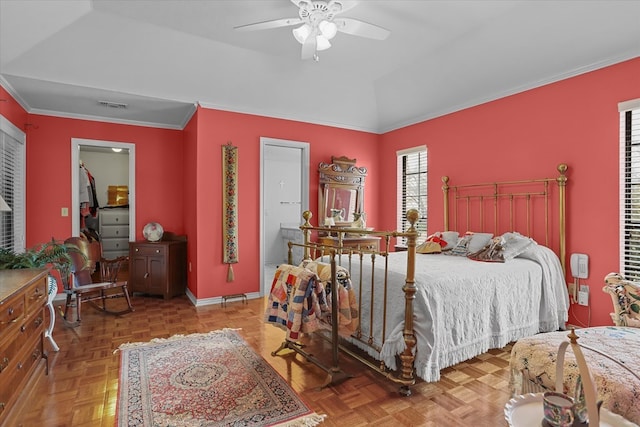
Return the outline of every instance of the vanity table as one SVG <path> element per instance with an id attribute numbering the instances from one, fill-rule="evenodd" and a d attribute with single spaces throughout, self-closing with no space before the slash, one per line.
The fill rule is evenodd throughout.
<path id="1" fill-rule="evenodd" d="M 354 222 L 360 217 L 364 218 L 364 193 L 365 179 L 367 175 L 367 168 L 356 166 L 356 159 L 350 159 L 344 156 L 338 157 L 332 156 L 331 163 L 319 163 L 318 226 L 345 227 L 353 227 Z"/>
<path id="2" fill-rule="evenodd" d="M 361 249 L 371 251 L 379 251 L 379 247 L 380 237 L 372 236 L 359 236 L 357 237 L 343 237 L 342 242 L 342 248 L 348 248 Z M 324 246 L 338 247 L 338 238 L 333 236 L 323 236 L 318 238 L 318 243 Z"/>

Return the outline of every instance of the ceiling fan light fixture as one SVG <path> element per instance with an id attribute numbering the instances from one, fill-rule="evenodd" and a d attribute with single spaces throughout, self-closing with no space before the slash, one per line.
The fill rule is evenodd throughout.
<path id="1" fill-rule="evenodd" d="M 337 31 L 337 26 L 334 22 L 325 20 L 324 20 L 319 23 L 318 27 L 323 36 L 328 40 L 332 39 L 336 35 Z"/>
<path id="2" fill-rule="evenodd" d="M 292 30 L 293 36 L 302 46 L 301 58 L 304 60 L 313 58 L 317 60 L 317 52 L 331 48 L 330 40 L 334 38 L 339 31 L 352 35 L 378 40 L 385 40 L 391 32 L 384 28 L 353 18 L 336 18 L 339 14 L 351 8 L 355 2 L 350 0 L 349 5 L 345 6 L 346 1 L 342 0 L 290 0 L 298 9 L 298 17 L 283 18 L 243 25 L 234 28 L 241 31 L 250 31 L 293 26 L 299 25 Z"/>
<path id="3" fill-rule="evenodd" d="M 311 32 L 311 27 L 310 25 L 305 23 L 301 26 L 292 30 L 293 34 L 295 38 L 300 44 L 304 44 Z"/>
<path id="4" fill-rule="evenodd" d="M 316 35 L 316 50 L 318 51 L 322 51 L 330 48 L 332 46 L 331 45 L 328 39 L 322 35 L 318 35 L 317 37 Z"/>

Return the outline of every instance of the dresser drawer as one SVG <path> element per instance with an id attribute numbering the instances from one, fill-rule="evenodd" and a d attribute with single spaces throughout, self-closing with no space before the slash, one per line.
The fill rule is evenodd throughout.
<path id="1" fill-rule="evenodd" d="M 113 238 L 128 238 L 129 234 L 129 225 L 102 225 L 100 232 L 102 239 Z"/>
<path id="2" fill-rule="evenodd" d="M 2 373 L 6 371 L 8 367 L 12 365 L 23 347 L 29 343 L 36 335 L 42 331 L 42 328 L 44 316 L 44 311 L 41 309 L 39 313 L 34 317 L 30 318 L 22 323 L 9 341 L 0 345 L 0 382 L 5 382 Z"/>
<path id="3" fill-rule="evenodd" d="M 25 293 L 26 304 L 26 308 L 25 312 L 27 316 L 39 309 L 41 309 L 48 295 L 47 286 L 47 282 L 44 280 L 39 280 L 28 287 Z"/>
<path id="4" fill-rule="evenodd" d="M 123 251 L 127 252 L 129 247 L 129 243 L 128 238 L 121 238 L 117 239 L 103 239 L 102 243 L 103 253 L 111 251 Z"/>
<path id="5" fill-rule="evenodd" d="M 104 209 L 99 211 L 100 225 L 129 225 L 129 209 L 116 209 L 112 210 Z"/>
<path id="6" fill-rule="evenodd" d="M 22 353 L 20 359 L 9 362 L 6 368 L 0 374 L 0 416 L 6 410 L 9 402 L 17 398 L 16 390 L 20 390 L 22 384 L 26 379 L 27 375 L 31 372 L 35 364 L 42 360 L 42 351 L 43 347 L 42 340 L 42 334 Z"/>
<path id="7" fill-rule="evenodd" d="M 131 251 L 130 256 L 140 255 L 145 256 L 164 256 L 167 250 L 167 247 L 163 245 L 146 244 L 144 245 L 137 244 Z"/>
<path id="8" fill-rule="evenodd" d="M 19 321 L 20 323 L 25 311 L 25 298 L 23 293 L 19 295 L 0 303 L 0 334 L 4 333 L 4 332 L 14 328 Z"/>

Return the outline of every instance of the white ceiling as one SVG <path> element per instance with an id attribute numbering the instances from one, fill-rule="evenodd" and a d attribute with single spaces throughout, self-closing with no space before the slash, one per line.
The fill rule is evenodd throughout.
<path id="1" fill-rule="evenodd" d="M 380 41 L 338 33 L 329 50 L 321 52 L 319 62 L 300 60 L 301 46 L 293 38 L 290 27 L 252 32 L 234 31 L 235 26 L 279 18 L 297 17 L 298 8 L 289 0 L 0 0 L 0 82 L 30 112 L 182 129 L 191 116 L 196 105 L 381 133 L 625 60 L 640 56 L 640 0 L 491 1 L 361 0 L 341 16 L 356 18 L 391 30 L 390 38 Z M 129 104 L 127 110 L 97 105 L 100 100 Z"/>

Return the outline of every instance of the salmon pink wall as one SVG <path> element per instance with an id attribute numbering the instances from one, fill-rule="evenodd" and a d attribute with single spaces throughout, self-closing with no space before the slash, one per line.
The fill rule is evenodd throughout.
<path id="1" fill-rule="evenodd" d="M 196 294 L 199 299 L 238 293 L 259 292 L 261 286 L 259 282 L 260 272 L 260 137 L 266 137 L 310 143 L 310 208 L 314 215 L 312 222 L 316 225 L 318 178 L 317 167 L 321 161 L 330 161 L 332 155 L 356 158 L 358 165 L 370 168 L 370 175 L 365 183 L 367 187 L 376 188 L 379 184 L 377 145 L 378 135 L 368 133 L 278 119 L 200 108 L 197 113 L 198 129 L 196 163 L 197 200 L 195 205 L 197 220 L 198 242 L 196 251 L 198 268 Z M 238 180 L 239 212 L 239 263 L 234 265 L 235 281 L 226 283 L 227 266 L 222 263 L 222 197 L 221 146 L 229 141 L 238 147 L 239 176 Z M 378 201 L 374 190 L 365 197 L 365 210 L 372 213 L 367 217 L 372 224 L 376 225 Z"/>
<path id="2" fill-rule="evenodd" d="M 590 287 L 591 309 L 574 304 L 570 311 L 570 321 L 575 324 L 610 325 L 609 313 L 612 309 L 610 297 L 601 291 L 606 273 L 619 270 L 619 115 L 617 107 L 619 102 L 640 97 L 640 57 L 608 67 L 391 132 L 382 135 L 379 154 L 380 190 L 383 194 L 395 194 L 395 167 L 384 167 L 399 149 L 425 144 L 428 150 L 428 229 L 435 232 L 443 227 L 442 175 L 449 175 L 454 183 L 483 182 L 557 175 L 556 166 L 560 163 L 568 163 L 567 230 L 567 253 L 580 252 L 590 255 L 590 273 L 586 282 Z M 395 223 L 395 210 L 380 207 L 381 225 L 392 229 Z"/>
<path id="3" fill-rule="evenodd" d="M 184 170 L 183 206 L 184 224 L 185 233 L 188 237 L 188 256 L 187 265 L 188 287 L 192 295 L 197 295 L 197 289 L 198 285 L 197 278 L 198 265 L 197 247 L 199 240 L 197 206 L 198 202 L 197 193 L 197 171 L 198 165 L 197 158 L 198 114 L 197 112 L 183 130 Z"/>
<path id="4" fill-rule="evenodd" d="M 142 239 L 142 228 L 148 221 L 158 221 L 167 230 L 177 233 L 184 233 L 183 202 L 184 177 L 182 139 L 182 131 L 72 119 L 30 114 L 29 119 L 31 125 L 28 129 L 26 158 L 27 170 L 26 203 L 27 247 L 53 238 L 62 239 L 71 235 L 71 216 L 61 217 L 61 207 L 71 207 L 71 138 L 77 138 L 126 142 L 136 144 L 136 239 Z"/>
<path id="5" fill-rule="evenodd" d="M 440 176 L 447 174 L 458 183 L 523 178 L 541 175 L 555 176 L 557 163 L 569 164 L 567 219 L 567 253 L 582 252 L 590 255 L 591 314 L 585 307 L 572 306 L 570 321 L 579 324 L 610 324 L 611 302 L 601 290 L 605 273 L 619 270 L 618 191 L 619 126 L 617 103 L 640 97 L 640 57 L 608 67 L 381 135 L 285 120 L 200 108 L 183 131 L 168 130 L 28 114 L 0 86 L 0 113 L 27 133 L 27 247 L 53 237 L 62 238 L 71 234 L 71 217 L 60 217 L 60 208 L 71 204 L 71 137 L 136 143 L 137 238 L 141 238 L 141 228 L 147 221 L 159 221 L 168 230 L 189 235 L 189 288 L 198 299 L 242 292 L 259 292 L 259 255 L 260 137 L 310 142 L 310 210 L 317 212 L 318 162 L 329 161 L 332 155 L 353 157 L 369 169 L 365 202 L 368 224 L 383 229 L 395 229 L 396 150 L 425 144 L 429 154 L 429 230 L 442 228 L 443 216 Z M 235 282 L 226 284 L 226 267 L 222 262 L 221 212 L 221 146 L 228 141 L 239 147 L 240 261 L 235 267 Z"/>

